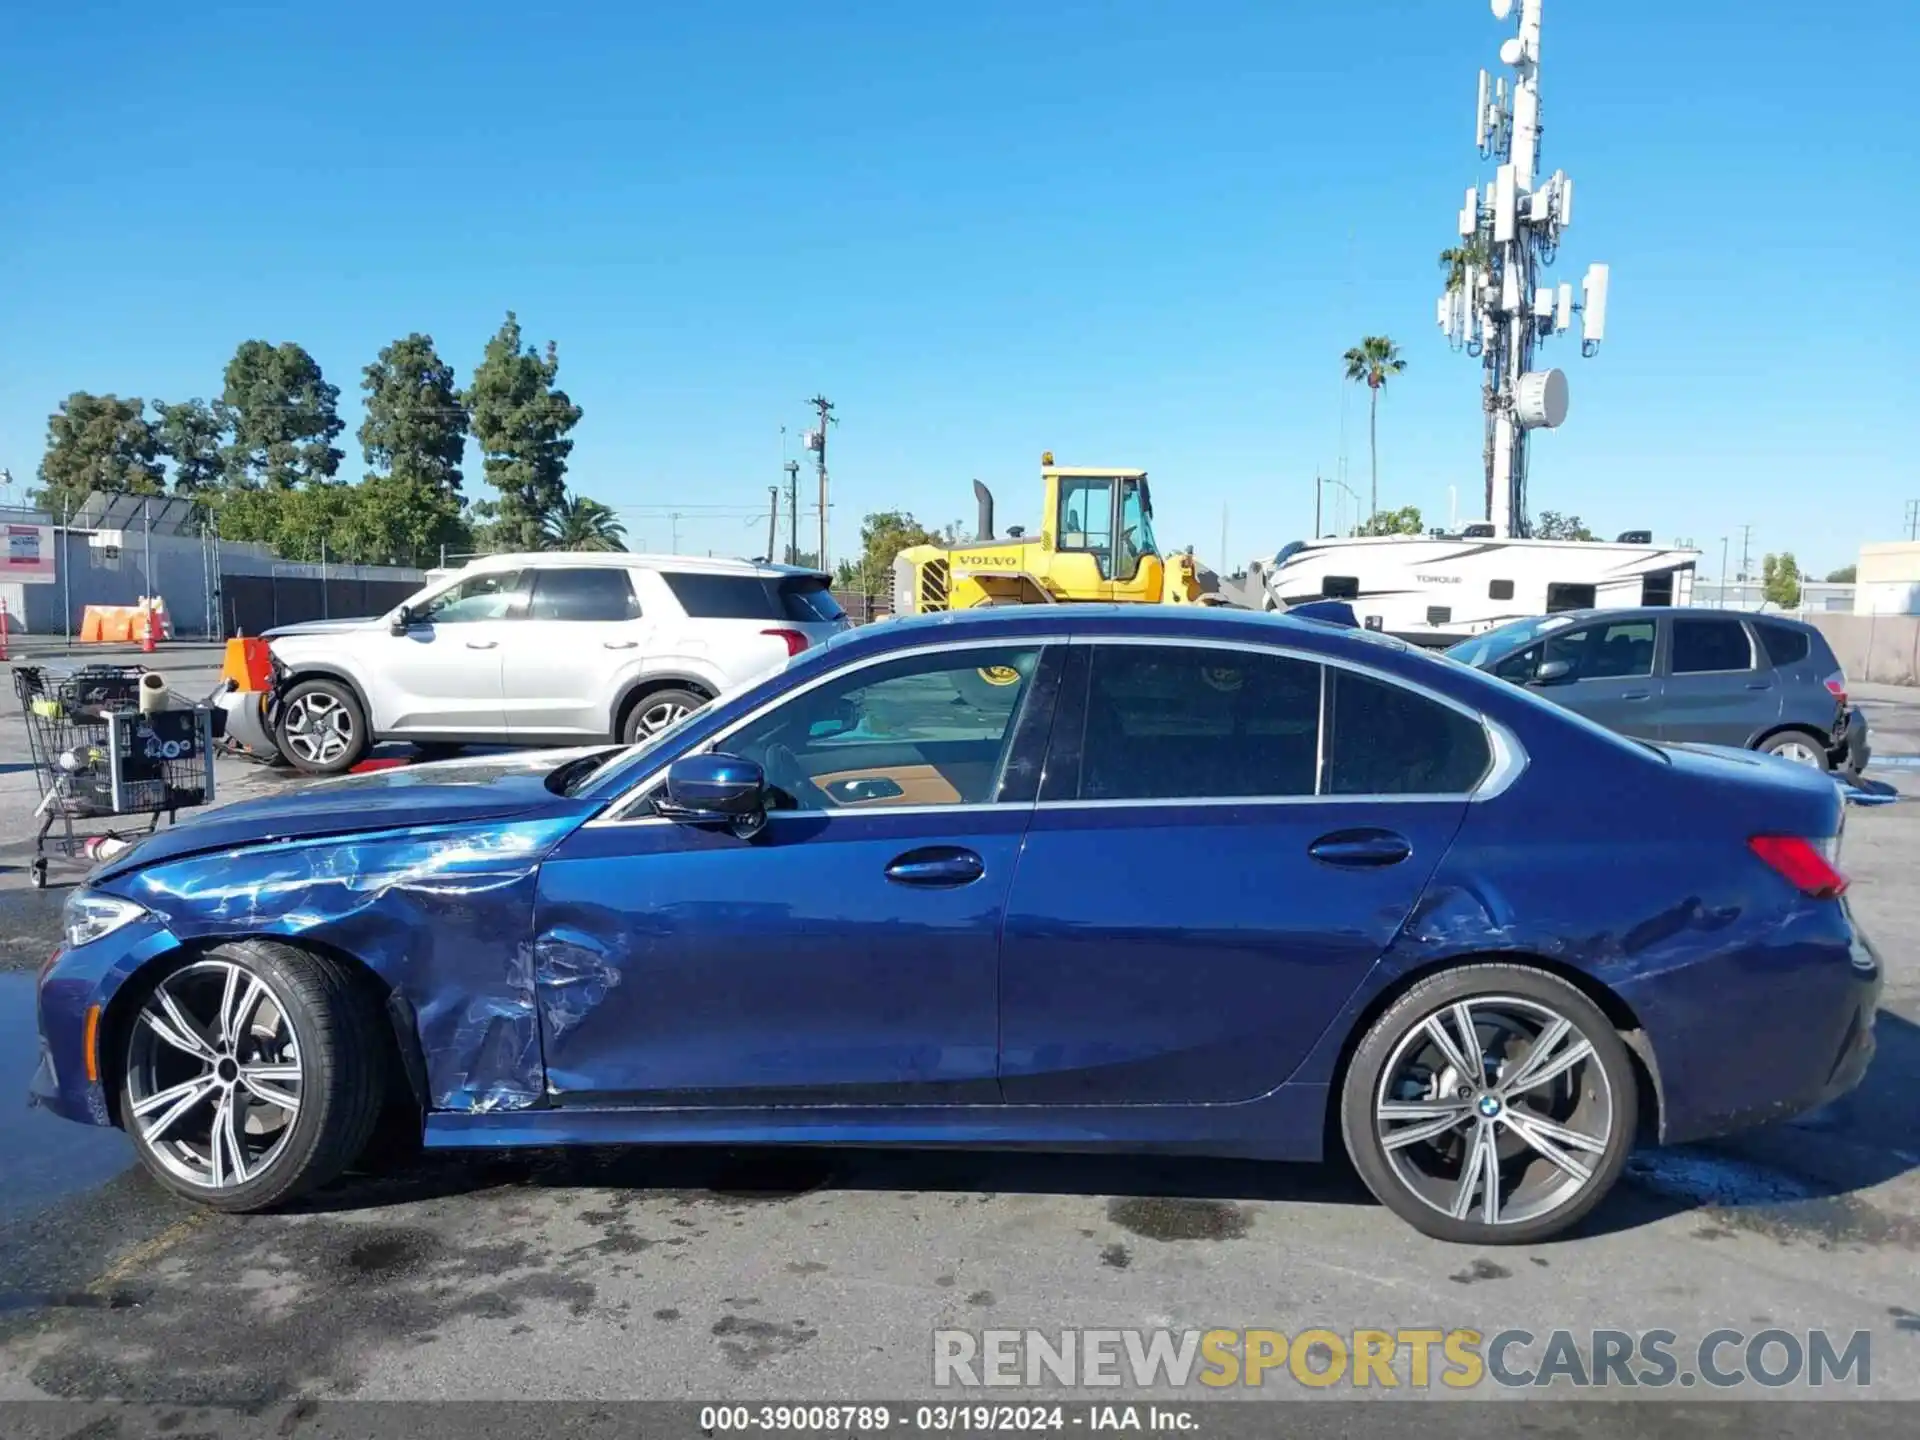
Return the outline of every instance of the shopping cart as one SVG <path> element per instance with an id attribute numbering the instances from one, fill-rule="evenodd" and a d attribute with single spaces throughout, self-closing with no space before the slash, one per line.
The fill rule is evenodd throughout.
<path id="1" fill-rule="evenodd" d="M 90 665 L 68 670 L 28 666 L 16 667 L 13 678 L 26 722 L 30 755 L 40 796 L 31 885 L 45 887 L 49 856 L 91 860 L 98 857 L 101 841 L 127 841 L 117 831 L 78 833 L 75 823 L 144 817 L 150 834 L 164 814 L 171 824 L 178 810 L 209 803 L 215 795 L 210 710 L 204 705 L 175 708 L 164 698 L 141 705 L 143 688 L 166 694 L 139 666 Z"/>

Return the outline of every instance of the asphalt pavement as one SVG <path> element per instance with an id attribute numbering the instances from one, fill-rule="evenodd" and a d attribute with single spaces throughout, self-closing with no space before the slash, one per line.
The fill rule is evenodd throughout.
<path id="1" fill-rule="evenodd" d="M 1126 1326 L 1321 1328 L 1667 1328 L 1692 1341 L 1719 1327 L 1870 1333 L 1872 1397 L 1920 1398 L 1920 970 L 1920 766 L 1880 766 L 1902 803 L 1851 812 L 1844 857 L 1855 907 L 1889 967 L 1878 1057 L 1861 1091 L 1827 1112 L 1727 1142 L 1638 1155 L 1624 1184 L 1574 1238 L 1535 1247 L 1479 1251 L 1427 1241 L 1375 1206 L 1344 1169 L 1175 1160 L 833 1151 L 594 1151 L 504 1159 L 445 1158 L 386 1177 L 350 1177 L 291 1214 L 221 1217 L 171 1199 L 132 1168 L 126 1141 L 20 1108 L 35 1049 L 26 1010 L 33 970 L 54 944 L 60 894 L 24 888 L 19 823 L 33 786 L 18 770 L 17 724 L 0 727 L 0 1152 L 0 1399 L 59 1397 L 240 1405 L 291 1414 L 312 1398 L 838 1398 L 931 1395 L 934 1328 Z M 1920 753 L 1920 692 L 1864 693 L 1882 757 Z M 222 767 L 223 797 L 288 782 L 254 766 Z M 1650 1405 L 1629 1411 L 1609 1433 L 1671 1433 Z M 1889 1406 L 1886 1434 L 1912 1428 Z M 1283 1379 L 1260 1394 L 1305 1395 Z M 179 689 L 202 678 L 181 666 Z"/>

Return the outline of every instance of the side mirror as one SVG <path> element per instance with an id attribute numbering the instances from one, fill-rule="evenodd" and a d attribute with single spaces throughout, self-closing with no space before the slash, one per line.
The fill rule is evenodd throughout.
<path id="1" fill-rule="evenodd" d="M 654 802 L 655 811 L 664 818 L 691 825 L 722 825 L 745 839 L 758 832 L 766 823 L 766 782 L 762 767 L 754 761 L 727 754 L 705 754 L 685 757 L 670 764 L 662 796 Z"/>
<path id="2" fill-rule="evenodd" d="M 1571 678 L 1573 671 L 1572 662 L 1565 660 L 1550 660 L 1542 663 L 1535 668 L 1532 678 L 1533 683 L 1542 684 L 1552 684 L 1564 682 Z"/>
<path id="3" fill-rule="evenodd" d="M 390 633 L 395 636 L 405 636 L 413 622 L 413 615 L 409 606 L 403 605 L 397 609 L 390 625 Z"/>

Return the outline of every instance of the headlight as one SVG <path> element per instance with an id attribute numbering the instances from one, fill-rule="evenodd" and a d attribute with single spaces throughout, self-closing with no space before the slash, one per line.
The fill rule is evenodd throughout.
<path id="1" fill-rule="evenodd" d="M 143 908 L 128 901 L 105 895 L 81 890 L 73 893 L 64 906 L 63 921 L 65 943 L 71 949 L 104 937 L 143 915 Z"/>

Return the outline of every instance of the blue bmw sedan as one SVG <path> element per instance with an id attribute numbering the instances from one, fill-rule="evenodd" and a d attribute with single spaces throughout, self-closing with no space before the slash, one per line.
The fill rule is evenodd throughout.
<path id="1" fill-rule="evenodd" d="M 634 748 L 458 761 L 335 781 L 227 807 L 158 834 L 97 869 L 66 907 L 64 946 L 41 974 L 38 1101 L 69 1119 L 122 1127 L 161 1184 L 224 1211 L 285 1203 L 357 1163 L 377 1130 L 395 1123 L 437 1148 L 717 1142 L 1131 1150 L 1312 1160 L 1341 1145 L 1379 1201 L 1427 1234 L 1471 1244 L 1534 1242 L 1574 1224 L 1605 1196 L 1635 1143 L 1689 1141 L 1813 1108 L 1857 1083 L 1871 1056 L 1879 967 L 1844 901 L 1841 792 L 1818 772 L 1750 752 L 1635 743 L 1472 668 L 1331 622 L 1183 608 L 1062 606 L 978 611 L 851 631 Z"/>

